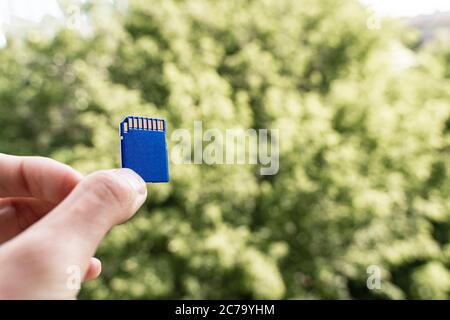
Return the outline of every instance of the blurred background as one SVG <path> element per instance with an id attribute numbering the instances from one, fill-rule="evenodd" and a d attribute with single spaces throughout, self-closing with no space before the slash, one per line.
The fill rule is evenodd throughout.
<path id="1" fill-rule="evenodd" d="M 193 129 L 193 120 L 202 120 L 204 128 L 280 128 L 280 172 L 274 176 L 260 176 L 257 165 L 170 165 L 171 183 L 149 185 L 149 200 L 132 220 L 112 231 L 97 252 L 105 267 L 101 278 L 84 286 L 80 296 L 84 299 L 122 298 L 153 299 L 169 298 L 350 299 L 449 299 L 450 293 L 450 1 L 265 0 L 203 0 L 55 1 L 0 0 L 0 153 L 49 156 L 70 165 L 84 173 L 120 166 L 118 124 L 126 114 L 167 118 L 169 133 L 178 128 Z M 370 286 L 370 276 L 380 275 L 380 286 Z"/>

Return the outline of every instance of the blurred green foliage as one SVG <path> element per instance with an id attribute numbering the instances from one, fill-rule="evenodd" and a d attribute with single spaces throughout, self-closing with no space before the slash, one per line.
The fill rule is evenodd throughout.
<path id="1" fill-rule="evenodd" d="M 383 21 L 381 30 L 369 30 L 366 25 L 369 12 L 352 0 L 281 0 L 227 1 L 131 0 L 126 14 L 105 11 L 104 5 L 92 1 L 84 5 L 93 32 L 85 36 L 65 28 L 49 39 L 37 30 L 31 30 L 23 40 L 10 35 L 7 46 L 0 50 L 0 150 L 5 153 L 44 155 L 68 163 L 84 173 L 119 166 L 118 124 L 126 114 L 167 117 L 170 132 L 177 128 L 193 128 L 193 120 L 202 120 L 204 128 L 280 128 L 280 172 L 274 176 L 260 177 L 256 166 L 170 165 L 171 183 L 149 186 L 149 200 L 133 220 L 112 230 L 97 253 L 104 263 L 103 277 L 84 286 L 81 298 L 449 298 L 450 292 L 450 103 L 450 41 L 444 37 L 416 50 L 414 32 L 395 21 Z M 381 268 L 382 289 L 369 290 L 366 284 L 370 264 Z M 401 66 L 407 54 L 414 61 L 410 66 Z"/>

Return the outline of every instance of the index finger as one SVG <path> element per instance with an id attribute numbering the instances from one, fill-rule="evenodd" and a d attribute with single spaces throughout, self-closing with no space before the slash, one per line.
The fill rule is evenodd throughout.
<path id="1" fill-rule="evenodd" d="M 37 157 L 23 157 L 0 154 L 0 197 L 33 197 L 39 199 L 45 200 L 51 203 L 56 204 L 66 197 L 82 178 L 81 174 L 70 167 L 49 158 Z"/>

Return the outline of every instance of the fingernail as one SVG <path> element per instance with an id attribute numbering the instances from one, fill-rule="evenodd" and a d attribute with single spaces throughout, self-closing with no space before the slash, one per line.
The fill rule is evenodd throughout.
<path id="1" fill-rule="evenodd" d="M 123 169 L 119 169 L 117 170 L 117 174 L 123 179 L 127 181 L 128 183 L 136 193 L 137 195 L 136 202 L 136 206 L 140 206 L 144 202 L 146 198 L 147 192 L 146 184 L 140 176 L 132 170 L 124 168 Z"/>

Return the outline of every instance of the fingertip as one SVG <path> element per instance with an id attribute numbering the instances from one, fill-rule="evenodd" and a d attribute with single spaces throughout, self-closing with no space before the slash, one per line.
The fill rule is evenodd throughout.
<path id="1" fill-rule="evenodd" d="M 90 260 L 88 269 L 84 278 L 84 281 L 90 281 L 98 278 L 101 273 L 102 269 L 102 264 L 100 260 L 94 257 L 93 256 Z"/>

